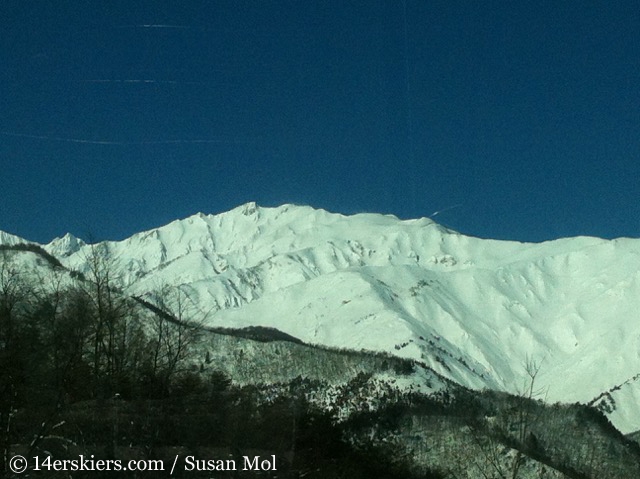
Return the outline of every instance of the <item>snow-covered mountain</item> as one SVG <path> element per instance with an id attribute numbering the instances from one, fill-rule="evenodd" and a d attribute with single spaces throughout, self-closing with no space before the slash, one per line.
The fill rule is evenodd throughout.
<path id="1" fill-rule="evenodd" d="M 519 392 L 527 380 L 525 363 L 535 360 L 541 367 L 537 385 L 545 387 L 547 401 L 599 403 L 623 433 L 640 429 L 640 239 L 605 240 L 587 237 L 568 238 L 537 244 L 487 240 L 466 236 L 447 229 L 426 218 L 402 221 L 393 216 L 366 214 L 345 216 L 307 207 L 288 205 L 269 209 L 250 203 L 218 215 L 199 214 L 133 236 L 123 241 L 89 245 L 69 234 L 43 247 L 70 269 L 88 273 L 92 247 L 105 253 L 120 276 L 128 293 L 152 301 L 165 284 L 182 289 L 189 301 L 188 312 L 193 319 L 215 327 L 265 326 L 276 328 L 307 343 L 359 350 L 381 351 L 419 360 L 442 375 L 466 386 Z M 14 244 L 21 239 L 0 232 L 0 244 Z"/>

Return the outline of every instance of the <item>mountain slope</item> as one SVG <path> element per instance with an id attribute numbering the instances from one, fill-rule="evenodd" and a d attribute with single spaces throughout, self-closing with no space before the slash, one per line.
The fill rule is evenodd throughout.
<path id="1" fill-rule="evenodd" d="M 70 269 L 89 273 L 88 259 L 95 248 L 106 254 L 130 293 L 152 301 L 164 284 L 179 287 L 188 301 L 183 306 L 190 317 L 216 327 L 266 326 L 276 328 L 308 343 L 360 350 L 382 351 L 419 360 L 446 377 L 466 386 L 519 392 L 526 379 L 524 364 L 530 359 L 542 364 L 538 383 L 546 386 L 548 401 L 588 402 L 618 385 L 626 384 L 609 416 L 624 433 L 640 429 L 640 407 L 634 399 L 640 395 L 639 381 L 626 382 L 640 372 L 640 322 L 636 321 L 640 303 L 640 239 L 607 240 L 586 237 L 570 238 L 536 244 L 477 239 L 452 232 L 428 219 L 401 221 L 394 217 L 371 214 L 345 216 L 307 207 L 288 205 L 266 209 L 250 203 L 218 215 L 198 215 L 135 235 L 124 241 L 87 245 L 69 235 L 44 247 Z"/>

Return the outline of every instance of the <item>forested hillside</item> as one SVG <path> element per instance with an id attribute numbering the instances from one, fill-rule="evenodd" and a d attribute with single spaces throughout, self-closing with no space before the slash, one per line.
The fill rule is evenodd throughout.
<path id="1" fill-rule="evenodd" d="M 193 463 L 193 458 L 275 458 L 278 477 L 528 478 L 549 477 L 590 478 L 638 478 L 640 447 L 622 436 L 598 410 L 586 406 L 544 405 L 536 394 L 537 365 L 530 364 L 530 388 L 518 396 L 492 392 L 474 393 L 443 378 L 420 362 L 384 354 L 314 347 L 272 329 L 210 329 L 181 309 L 182 293 L 165 285 L 145 299 L 124 295 L 115 271 L 98 248 L 91 253 L 89 274 L 77 275 L 34 247 L 12 246 L 0 251 L 0 469 L 10 475 L 9 461 L 16 453 L 28 458 L 71 460 L 81 455 L 113 460 L 159 460 L 168 468 L 177 455 L 177 477 L 211 477 L 206 463 Z M 276 477 L 273 470 L 218 470 L 215 477 Z M 77 472 L 72 477 L 137 477 L 121 471 Z M 34 477 L 63 477 L 62 473 L 45 470 L 29 472 Z M 139 477 L 167 477 L 167 470 L 141 472 Z"/>

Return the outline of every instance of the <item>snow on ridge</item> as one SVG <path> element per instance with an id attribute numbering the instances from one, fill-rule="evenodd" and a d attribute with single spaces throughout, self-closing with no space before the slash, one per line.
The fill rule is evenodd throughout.
<path id="1" fill-rule="evenodd" d="M 44 246 L 45 250 L 51 254 L 59 258 L 62 257 L 67 257 L 75 253 L 85 246 L 85 242 L 69 233 L 66 233 L 63 237 L 54 239 L 48 244 Z"/>
<path id="2" fill-rule="evenodd" d="M 18 244 L 21 244 L 34 243 L 15 235 L 0 230 L 0 245 L 8 245 L 10 246 Z"/>
<path id="3" fill-rule="evenodd" d="M 629 378 L 629 372 L 640 372 L 640 328 L 636 320 L 640 304 L 640 240 L 625 238 L 611 240 L 589 237 L 564 238 L 539 244 L 480 239 L 448 230 L 428 218 L 401 220 L 391 215 L 364 213 L 347 216 L 295 204 L 266 209 L 252 202 L 213 216 L 201 213 L 134 235 L 124 241 L 103 243 L 115 267 L 119 268 L 131 294 L 146 294 L 160 283 L 182 288 L 194 302 L 194 311 L 208 311 L 207 321 L 210 325 L 233 327 L 258 325 L 274 327 L 310 343 L 357 349 L 377 350 L 420 360 L 444 376 L 468 386 L 498 388 L 516 392 L 526 377 L 523 365 L 530 357 L 541 362 L 540 386 L 549 386 L 549 400 L 586 402 Z M 68 235 L 45 246 L 66 265 L 82 272 L 90 246 Z M 639 382 L 625 388 L 613 418 L 622 431 L 640 429 L 640 409 L 630 402 L 640 396 Z"/>

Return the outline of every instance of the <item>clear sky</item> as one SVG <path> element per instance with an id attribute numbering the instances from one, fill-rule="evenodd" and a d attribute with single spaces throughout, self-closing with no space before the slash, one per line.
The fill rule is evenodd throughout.
<path id="1" fill-rule="evenodd" d="M 251 200 L 269 206 L 295 202 L 342 213 L 379 212 L 406 218 L 428 216 L 460 232 L 481 237 L 534 241 L 577 235 L 640 237 L 640 6 L 637 1 L 563 1 L 347 0 L 76 1 L 45 1 L 2 0 L 0 10 L 0 229 L 43 243 L 67 232 L 97 240 L 118 239 L 198 212 L 219 213 Z"/>

